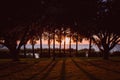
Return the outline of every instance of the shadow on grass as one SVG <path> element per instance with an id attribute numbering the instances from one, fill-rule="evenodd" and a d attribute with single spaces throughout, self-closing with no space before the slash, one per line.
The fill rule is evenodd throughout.
<path id="1" fill-rule="evenodd" d="M 45 80 L 53 69 L 56 65 L 58 62 L 58 60 L 55 60 L 51 66 L 50 64 L 50 67 L 46 72 L 42 78 L 39 80 Z"/>
<path id="2" fill-rule="evenodd" d="M 114 71 L 116 70 L 105 68 L 107 67 L 100 66 L 99 65 L 89 61 L 85 61 L 92 65 L 98 68 L 103 69 L 107 71 L 110 71 L 116 73 L 120 73 L 119 71 Z M 108 67 L 110 66 L 106 66 Z"/>
<path id="3" fill-rule="evenodd" d="M 114 60 L 110 59 L 110 61 L 118 63 L 120 62 L 120 60 Z"/>
<path id="4" fill-rule="evenodd" d="M 27 79 L 25 80 L 31 80 L 35 78 L 40 74 L 42 74 L 40 73 L 44 71 L 55 61 L 51 60 L 42 70 L 40 68 L 39 72 L 38 72 Z"/>
<path id="5" fill-rule="evenodd" d="M 5 77 L 17 73 L 17 72 L 22 72 L 22 71 L 26 70 L 34 66 L 35 64 L 39 63 L 40 61 L 38 61 L 30 65 L 28 65 L 21 69 L 19 69 L 15 71 L 6 74 L 0 75 L 0 77 Z M 6 66 L 6 69 L 7 67 L 15 67 L 17 65 L 21 64 L 21 63 L 16 63 L 10 66 L 10 65 L 9 66 Z M 25 62 L 24 64 L 26 64 Z M 22 63 L 23 64 L 23 63 Z"/>
<path id="6" fill-rule="evenodd" d="M 72 59 L 73 62 L 76 66 L 77 67 L 81 70 L 79 71 L 81 71 L 86 74 L 87 77 L 91 80 L 101 80 L 99 79 L 98 79 L 87 71 L 82 68 L 76 61 Z"/>
<path id="7" fill-rule="evenodd" d="M 9 62 L 10 63 L 2 64 L 0 66 L 0 70 L 6 69 L 6 68 L 15 66 L 17 63 Z"/>
<path id="8" fill-rule="evenodd" d="M 61 75 L 60 80 L 67 80 L 65 79 L 66 73 L 65 69 L 66 65 L 65 67 L 66 58 L 63 58 L 63 61 L 61 71 Z"/>

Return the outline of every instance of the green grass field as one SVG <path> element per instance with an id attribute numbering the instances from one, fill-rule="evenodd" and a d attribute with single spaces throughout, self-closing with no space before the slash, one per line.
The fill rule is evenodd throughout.
<path id="1" fill-rule="evenodd" d="M 116 57 L 112 58 L 111 59 L 107 61 L 108 60 L 104 60 L 101 58 L 97 58 L 93 57 L 89 58 L 81 57 L 75 58 L 71 57 L 73 58 L 58 58 L 54 61 L 50 58 L 32 59 L 33 58 L 22 59 L 18 62 L 13 62 L 9 59 L 0 59 L 0 80 L 120 80 L 120 57 Z"/>

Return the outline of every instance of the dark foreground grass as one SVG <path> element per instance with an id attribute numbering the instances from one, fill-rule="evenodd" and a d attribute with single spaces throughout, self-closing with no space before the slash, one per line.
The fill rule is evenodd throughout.
<path id="1" fill-rule="evenodd" d="M 9 59 L 0 59 L 0 80 L 120 80 L 120 58 L 118 57 L 113 57 L 109 59 L 111 60 L 104 60 L 101 58 L 92 57 L 88 58 L 82 57 L 75 58 L 75 57 L 70 58 L 66 57 L 68 58 L 58 58 L 54 61 L 50 58 L 33 59 L 29 58 L 25 59 L 22 59 L 18 62 L 13 62 Z"/>

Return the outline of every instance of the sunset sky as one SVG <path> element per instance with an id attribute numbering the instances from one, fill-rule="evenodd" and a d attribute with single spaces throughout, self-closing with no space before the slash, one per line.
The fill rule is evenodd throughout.
<path id="1" fill-rule="evenodd" d="M 89 44 L 89 41 L 84 39 L 83 40 L 81 43 L 79 41 L 79 44 L 85 44 Z M 69 44 L 70 40 L 70 38 L 66 37 L 65 41 L 66 39 L 66 44 Z M 42 39 L 43 44 L 48 44 L 48 40 L 46 40 Z M 71 44 L 76 44 L 75 41 L 74 43 L 72 39 Z M 40 44 L 40 41 L 38 39 L 37 44 Z M 62 40 L 62 44 L 64 44 L 64 40 Z M 59 44 L 56 40 L 55 44 Z M 53 41 L 51 41 L 51 44 L 53 44 Z M 28 43 L 29 45 L 29 42 Z"/>

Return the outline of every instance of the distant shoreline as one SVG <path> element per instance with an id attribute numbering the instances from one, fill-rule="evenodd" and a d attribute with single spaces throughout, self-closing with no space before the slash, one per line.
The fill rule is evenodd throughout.
<path id="1" fill-rule="evenodd" d="M 85 49 L 89 49 L 89 44 L 78 44 L 78 50 Z M 116 47 L 115 47 L 110 51 L 112 52 L 116 51 L 120 51 L 120 45 L 118 45 L 120 44 L 116 45 Z M 96 45 L 92 45 L 92 48 L 96 50 L 94 51 L 99 51 L 99 50 Z M 32 48 L 31 44 L 28 44 L 27 43 L 26 48 L 31 49 Z M 48 47 L 48 45 L 47 44 L 43 44 L 43 49 L 47 49 Z M 37 44 L 35 45 L 35 49 L 40 48 L 40 46 L 41 45 Z M 76 47 L 75 43 L 74 45 L 73 43 L 71 46 L 72 49 L 75 49 Z M 58 49 L 59 48 L 59 44 L 57 44 L 54 46 Z M 66 49 L 69 49 L 69 44 L 66 44 Z M 53 47 L 52 43 L 50 46 L 51 50 Z M 8 49 L 5 47 L 1 48 L 0 49 Z M 63 45 L 61 46 L 62 48 L 63 50 Z M 23 49 L 23 46 L 20 48 Z"/>

